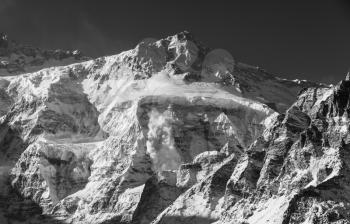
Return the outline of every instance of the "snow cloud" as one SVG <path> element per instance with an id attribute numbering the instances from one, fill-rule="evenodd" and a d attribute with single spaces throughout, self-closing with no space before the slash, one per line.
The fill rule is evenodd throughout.
<path id="1" fill-rule="evenodd" d="M 173 127 L 173 123 L 176 121 L 169 111 L 165 111 L 164 113 L 160 113 L 154 109 L 149 114 L 149 128 L 147 146 L 147 150 L 152 160 L 154 165 L 154 169 L 159 172 L 167 170 L 177 170 L 181 162 L 181 158 L 174 146 Z"/>

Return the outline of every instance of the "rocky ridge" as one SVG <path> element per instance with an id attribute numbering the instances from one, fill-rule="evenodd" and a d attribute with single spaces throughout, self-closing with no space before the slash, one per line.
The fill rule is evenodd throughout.
<path id="1" fill-rule="evenodd" d="M 0 103 L 5 105 L 0 125 L 1 183 L 4 187 L 0 195 L 0 220 L 4 223 L 18 222 L 37 223 L 216 223 L 282 223 L 303 223 L 304 210 L 313 215 L 313 203 L 322 207 L 326 196 L 304 197 L 304 193 L 338 177 L 344 170 L 341 138 L 335 136 L 346 131 L 346 120 L 335 118 L 347 114 L 347 81 L 334 88 L 305 81 L 281 79 L 259 68 L 236 62 L 230 54 L 223 50 L 210 50 L 194 39 L 190 33 L 184 32 L 155 42 L 142 42 L 134 49 L 114 55 L 65 66 L 47 68 L 39 71 L 1 80 L 4 98 L 0 98 Z M 323 206 L 333 206 L 334 213 L 341 214 L 336 219 L 348 219 L 337 209 L 342 206 L 339 198 Z M 318 221 L 327 216 L 322 210 L 314 215 Z M 333 133 L 325 140 L 322 134 L 328 131 Z M 293 104 L 295 98 L 302 89 L 298 101 Z M 332 121 L 331 125 L 321 126 Z M 284 110 L 290 107 L 284 116 Z M 335 188 L 341 185 L 331 185 Z"/>
<path id="2" fill-rule="evenodd" d="M 348 119 L 350 88 L 350 80 L 344 80 L 332 88 L 311 88 L 301 93 L 298 99 L 284 115 L 280 115 L 273 125 L 259 138 L 250 146 L 241 162 L 242 166 L 237 165 L 235 170 L 226 186 L 226 207 L 217 223 L 230 223 L 234 220 L 244 223 L 350 223 L 348 178 L 349 166 L 348 145 L 349 123 Z"/>
<path id="3" fill-rule="evenodd" d="M 21 44 L 13 40 L 9 39 L 7 35 L 3 33 L 0 33 L 0 76 L 11 76 L 25 73 L 34 72 L 48 67 L 61 66 L 83 61 L 89 60 L 90 58 L 82 55 L 82 54 L 79 50 L 67 51 L 58 49 L 56 50 L 44 50 L 30 46 Z"/>

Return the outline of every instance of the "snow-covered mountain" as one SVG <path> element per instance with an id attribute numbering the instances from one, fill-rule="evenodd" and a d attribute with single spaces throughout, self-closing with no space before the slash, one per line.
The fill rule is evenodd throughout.
<path id="1" fill-rule="evenodd" d="M 322 204 L 326 198 L 307 198 L 300 193 L 311 186 L 315 189 L 324 182 L 340 176 L 343 155 L 339 147 L 325 143 L 322 134 L 330 130 L 334 142 L 339 142 L 338 133 L 347 133 L 344 109 L 347 101 L 341 98 L 338 103 L 336 94 L 349 95 L 346 82 L 337 87 L 330 87 L 306 81 L 281 79 L 259 68 L 235 61 L 229 53 L 223 50 L 211 50 L 195 40 L 189 32 L 183 32 L 158 41 L 144 41 L 131 50 L 115 55 L 63 66 L 50 67 L 35 72 L 9 77 L 4 77 L 0 80 L 2 113 L 0 128 L 0 217 L 0 223 L 22 222 L 43 223 L 192 223 L 286 223 L 294 217 L 300 218 L 303 211 L 313 212 L 312 202 Z M 327 217 L 322 208 L 314 217 Z M 335 210 L 347 207 L 334 202 Z M 317 122 L 330 124 L 320 130 Z M 306 205 L 295 207 L 300 200 Z M 297 156 L 304 156 L 305 164 Z M 300 91 L 299 100 L 294 103 Z"/>
<path id="2" fill-rule="evenodd" d="M 88 60 L 90 58 L 83 56 L 81 52 L 77 50 L 72 51 L 56 50 L 44 50 L 30 46 L 21 44 L 15 41 L 8 38 L 6 34 L 0 32 L 0 76 L 9 76 L 32 72 L 33 72 L 49 67 L 66 65 L 74 63 Z"/>

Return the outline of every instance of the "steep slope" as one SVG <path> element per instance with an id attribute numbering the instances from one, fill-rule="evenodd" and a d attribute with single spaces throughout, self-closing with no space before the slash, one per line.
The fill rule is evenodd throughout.
<path id="1" fill-rule="evenodd" d="M 59 222 L 82 223 L 137 223 L 164 222 L 164 217 L 185 217 L 189 214 L 203 223 L 208 220 L 201 215 L 208 215 L 211 222 L 219 219 L 227 192 L 223 183 L 231 182 L 230 175 L 246 155 L 246 150 L 263 132 L 284 108 L 289 107 L 299 91 L 306 87 L 319 85 L 308 82 L 282 80 L 260 69 L 237 62 L 225 51 L 208 49 L 198 42 L 187 31 L 155 42 L 141 42 L 135 49 L 111 56 L 65 66 L 48 68 L 36 72 L 5 79 L 3 86 L 9 105 L 4 111 L 0 126 L 1 180 L 8 191 L 0 192 L 1 201 L 12 201 L 8 205 L 0 202 L 0 209 L 3 215 L 0 219 L 4 222 L 28 222 L 37 219 L 51 224 L 53 219 Z M 204 202 L 191 211 L 180 209 L 183 200 L 190 204 L 194 201 Z M 204 213 L 195 213 L 209 204 Z M 176 218 L 172 218 L 164 223 L 178 222 Z"/>

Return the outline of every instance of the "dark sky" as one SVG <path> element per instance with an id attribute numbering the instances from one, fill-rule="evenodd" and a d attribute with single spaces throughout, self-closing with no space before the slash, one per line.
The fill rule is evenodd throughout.
<path id="1" fill-rule="evenodd" d="M 53 49 L 57 48 L 70 49 L 79 49 L 87 55 L 94 56 L 99 56 L 117 53 L 132 48 L 141 40 L 145 38 L 162 38 L 184 30 L 190 31 L 202 42 L 212 48 L 222 48 L 228 50 L 237 60 L 262 67 L 285 78 L 297 78 L 330 83 L 334 83 L 342 79 L 350 66 L 350 1 L 344 0 L 295 0 L 291 1 L 273 0 L 230 0 L 225 1 L 217 0 L 186 0 L 161 1 L 143 0 L 135 1 L 129 0 L 0 0 L 0 31 L 6 32 L 10 38 L 20 42 L 44 48 Z"/>

